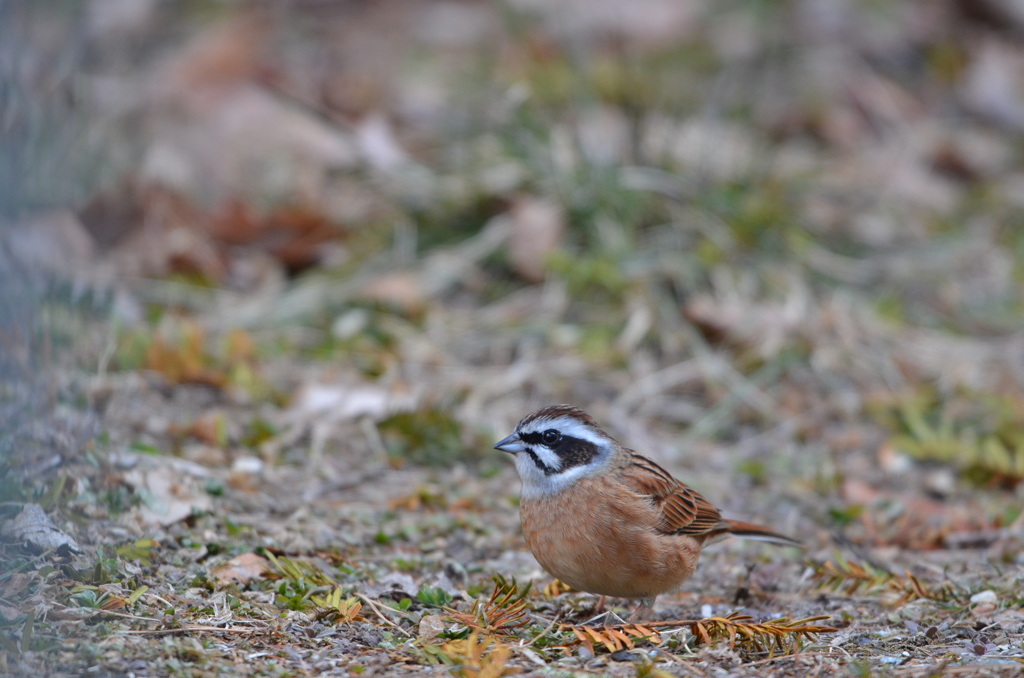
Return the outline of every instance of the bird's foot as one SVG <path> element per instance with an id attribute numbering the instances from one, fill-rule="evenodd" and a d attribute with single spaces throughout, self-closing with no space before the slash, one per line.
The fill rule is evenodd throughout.
<path id="1" fill-rule="evenodd" d="M 652 613 L 655 601 L 655 598 L 648 598 L 646 599 L 641 599 L 640 603 L 634 611 L 629 617 L 627 621 L 630 622 L 642 621 Z"/>

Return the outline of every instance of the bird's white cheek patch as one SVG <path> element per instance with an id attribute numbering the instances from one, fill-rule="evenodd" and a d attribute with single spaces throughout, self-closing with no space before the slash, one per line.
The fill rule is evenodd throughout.
<path id="1" fill-rule="evenodd" d="M 585 465 L 572 467 L 562 472 L 549 475 L 544 474 L 532 461 L 527 459 L 528 467 L 520 462 L 520 454 L 515 461 L 522 480 L 521 499 L 528 499 L 554 495 L 569 487 L 580 479 L 598 472 L 604 460 Z"/>
<path id="2" fill-rule="evenodd" d="M 543 470 L 539 468 L 530 456 L 524 452 L 515 455 L 515 465 L 522 482 L 524 490 L 528 487 L 533 487 L 544 482 L 548 477 Z"/>
<path id="3" fill-rule="evenodd" d="M 541 445 L 533 445 L 528 447 L 547 468 L 557 470 L 561 468 L 562 464 L 561 458 L 551 450 Z M 524 451 L 520 456 L 523 454 L 529 455 Z"/>

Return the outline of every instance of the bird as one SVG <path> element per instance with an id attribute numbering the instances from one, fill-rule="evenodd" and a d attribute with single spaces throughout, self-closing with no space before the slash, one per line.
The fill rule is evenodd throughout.
<path id="1" fill-rule="evenodd" d="M 570 405 L 551 405 L 524 416 L 511 434 L 496 444 L 495 449 L 511 453 L 522 483 L 519 507 L 523 535 L 536 560 L 551 575 L 576 590 L 600 595 L 600 608 L 605 596 L 640 600 L 630 622 L 651 612 L 658 595 L 678 589 L 694 572 L 703 545 L 729 535 L 801 548 L 801 542 L 760 525 L 725 519 L 711 503 L 646 456 L 622 445 L 599 427 L 585 411 Z"/>

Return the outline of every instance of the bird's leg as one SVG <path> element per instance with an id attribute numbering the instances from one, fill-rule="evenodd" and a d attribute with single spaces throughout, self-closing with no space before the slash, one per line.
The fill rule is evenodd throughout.
<path id="1" fill-rule="evenodd" d="M 625 622 L 612 610 L 605 611 L 605 605 L 606 595 L 601 595 L 592 611 L 596 615 L 589 619 L 582 625 L 591 626 L 589 625 L 604 626 L 621 624 Z"/>
<path id="2" fill-rule="evenodd" d="M 653 597 L 641 599 L 640 603 L 627 620 L 629 622 L 639 621 L 646 616 L 646 613 L 652 611 L 656 600 L 656 596 Z"/>

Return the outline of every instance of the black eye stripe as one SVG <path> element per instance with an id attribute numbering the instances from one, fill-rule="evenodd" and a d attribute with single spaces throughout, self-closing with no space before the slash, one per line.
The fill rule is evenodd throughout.
<path id="1" fill-rule="evenodd" d="M 541 432 L 520 433 L 520 438 L 530 446 L 548 448 L 558 456 L 561 462 L 560 469 L 554 469 L 547 466 L 530 447 L 525 450 L 534 462 L 546 475 L 550 475 L 567 470 L 574 467 L 589 464 L 599 453 L 599 449 L 595 444 L 589 441 L 569 436 L 561 435 L 555 443 L 544 443 L 544 435 L 551 429 Z"/>
<path id="2" fill-rule="evenodd" d="M 532 432 L 528 433 L 521 433 L 520 437 L 524 442 L 535 445 L 540 445 L 544 444 L 543 438 L 543 434 L 539 432 Z"/>
<path id="3" fill-rule="evenodd" d="M 561 440 L 555 445 L 554 450 L 561 460 L 563 471 L 573 467 L 587 465 L 599 454 L 599 450 L 595 444 L 589 441 L 571 437 L 562 436 Z"/>

